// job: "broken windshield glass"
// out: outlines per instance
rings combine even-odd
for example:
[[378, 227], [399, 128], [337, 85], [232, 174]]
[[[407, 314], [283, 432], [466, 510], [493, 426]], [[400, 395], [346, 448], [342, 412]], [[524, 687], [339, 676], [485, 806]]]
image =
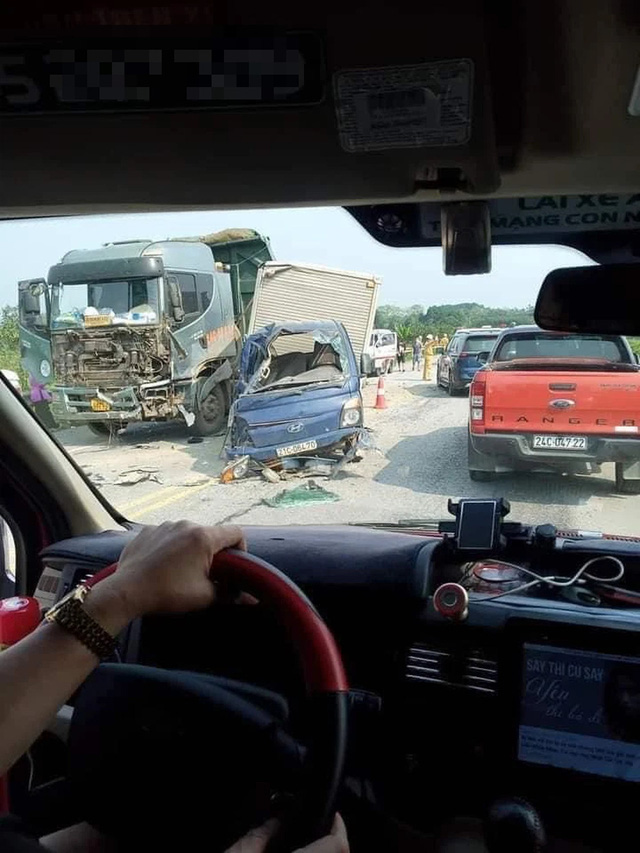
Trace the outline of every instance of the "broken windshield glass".
[[291, 333], [284, 331], [266, 344], [262, 344], [257, 341], [249, 340], [247, 345], [255, 348], [251, 362], [256, 365], [245, 390], [250, 393], [294, 386], [342, 382], [350, 375], [346, 341], [338, 331], [329, 333], [323, 330], [315, 330], [301, 333]]

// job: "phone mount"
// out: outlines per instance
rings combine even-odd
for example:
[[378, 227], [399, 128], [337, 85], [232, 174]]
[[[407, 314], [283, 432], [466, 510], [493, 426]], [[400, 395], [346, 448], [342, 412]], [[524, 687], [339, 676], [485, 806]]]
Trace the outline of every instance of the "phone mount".
[[448, 512], [456, 517], [454, 522], [439, 522], [439, 533], [447, 534], [451, 544], [456, 551], [479, 553], [490, 553], [505, 548], [506, 539], [502, 532], [503, 519], [510, 513], [510, 503], [505, 498], [461, 498], [456, 501], [448, 499]]

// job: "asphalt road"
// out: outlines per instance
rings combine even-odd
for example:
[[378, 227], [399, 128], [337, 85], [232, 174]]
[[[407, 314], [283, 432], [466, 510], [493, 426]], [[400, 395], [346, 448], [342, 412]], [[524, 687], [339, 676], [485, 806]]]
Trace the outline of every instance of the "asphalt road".
[[640, 496], [617, 495], [613, 487], [613, 465], [604, 466], [599, 476], [576, 476], [529, 474], [506, 475], [490, 483], [473, 483], [468, 479], [466, 463], [466, 425], [468, 401], [465, 397], [449, 397], [432, 383], [421, 381], [419, 375], [408, 372], [387, 378], [387, 410], [374, 410], [375, 384], [371, 379], [365, 391], [366, 421], [378, 450], [366, 450], [362, 462], [348, 465], [333, 481], [319, 476], [313, 479], [336, 497], [336, 501], [277, 508], [267, 506], [263, 501], [307, 482], [300, 479], [275, 484], [253, 477], [222, 486], [217, 479], [223, 467], [221, 436], [190, 444], [182, 423], [131, 426], [111, 444], [92, 435], [84, 426], [57, 434], [103, 493], [127, 518], [147, 523], [183, 518], [203, 523], [232, 522], [243, 524], [296, 524], [398, 521], [408, 519], [447, 518], [447, 498], [463, 496], [506, 496], [512, 504], [511, 519], [533, 523], [552, 522], [559, 526], [625, 534], [636, 533], [640, 509]]

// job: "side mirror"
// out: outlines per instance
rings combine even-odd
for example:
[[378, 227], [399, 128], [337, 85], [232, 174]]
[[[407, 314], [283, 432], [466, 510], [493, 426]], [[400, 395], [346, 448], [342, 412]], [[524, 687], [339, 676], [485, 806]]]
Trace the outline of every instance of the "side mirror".
[[46, 322], [46, 317], [40, 317], [45, 314], [47, 303], [47, 287], [45, 279], [36, 279], [32, 280], [24, 280], [18, 282], [18, 297], [20, 316], [21, 321], [26, 325], [34, 325], [43, 320]]
[[167, 288], [173, 317], [176, 322], [181, 322], [184, 318], [184, 313], [182, 295], [177, 278], [176, 276], [169, 275], [167, 278]]
[[476, 357], [479, 362], [483, 364], [486, 364], [488, 360], [490, 355], [490, 351], [483, 351], [478, 353], [477, 353]]
[[39, 296], [30, 291], [25, 291], [22, 295], [21, 304], [22, 302], [22, 308], [25, 315], [40, 315], [40, 300]]

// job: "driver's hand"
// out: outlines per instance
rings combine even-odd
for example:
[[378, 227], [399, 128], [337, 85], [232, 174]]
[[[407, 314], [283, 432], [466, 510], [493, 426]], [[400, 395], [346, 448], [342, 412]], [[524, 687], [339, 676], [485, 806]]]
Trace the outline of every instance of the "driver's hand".
[[219, 551], [231, 547], [247, 549], [242, 530], [236, 526], [201, 526], [185, 521], [178, 521], [145, 528], [123, 550], [117, 571], [99, 584], [96, 588], [109, 588], [117, 594], [129, 620], [149, 612], [184, 612], [207, 608], [215, 599], [215, 588], [209, 577], [212, 560]]
[[[330, 834], [307, 846], [299, 849], [294, 853], [349, 853], [349, 845], [345, 825], [340, 815], [336, 814], [333, 826]], [[225, 853], [264, 853], [268, 843], [278, 827], [278, 820], [272, 819], [261, 826], [252, 830], [233, 845]]]

